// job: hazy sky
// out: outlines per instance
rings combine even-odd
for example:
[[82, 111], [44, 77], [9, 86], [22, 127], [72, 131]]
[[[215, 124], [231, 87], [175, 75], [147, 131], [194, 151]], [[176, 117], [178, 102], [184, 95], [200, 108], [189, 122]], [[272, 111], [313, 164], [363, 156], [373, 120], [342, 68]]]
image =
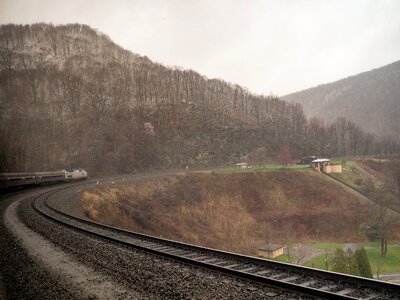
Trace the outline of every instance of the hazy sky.
[[242, 85], [257, 93], [282, 95], [352, 75], [393, 62], [400, 59], [400, 0], [375, 0], [334, 0], [330, 1], [318, 0], [254, 0], [210, 0], [206, 1], [178, 0], [50, 0], [0, 0], [0, 23], [18, 23], [51, 22], [55, 24], [74, 23], [85, 23], [108, 35], [119, 45], [134, 52], [166, 65], [173, 65], [195, 70], [210, 78], [219, 78]]

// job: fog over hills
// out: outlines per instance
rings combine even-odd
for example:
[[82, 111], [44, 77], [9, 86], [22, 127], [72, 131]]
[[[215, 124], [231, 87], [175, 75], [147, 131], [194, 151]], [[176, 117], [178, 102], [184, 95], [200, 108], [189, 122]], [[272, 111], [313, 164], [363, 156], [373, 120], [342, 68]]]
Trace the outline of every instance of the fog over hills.
[[390, 134], [400, 140], [400, 60], [389, 65], [353, 76], [331, 83], [325, 84], [284, 96], [282, 99], [289, 102], [297, 102], [301, 104], [307, 117], [317, 117], [322, 120], [330, 122], [339, 117], [344, 117], [349, 120], [354, 122], [366, 131], [378, 134]]
[[111, 38], [85, 25], [77, 24], [54, 26], [50, 24], [39, 23], [31, 25], [1, 25], [0, 31], [0, 172], [53, 170], [69, 167], [83, 167], [93, 174], [130, 173], [138, 170], [211, 166], [233, 163], [244, 160], [254, 162], [274, 158], [283, 146], [288, 145], [294, 158], [309, 154], [332, 156], [355, 155], [380, 152], [388, 154], [400, 148], [390, 141], [363, 131], [352, 123], [342, 118], [329, 124], [305, 118], [301, 105], [288, 103], [277, 98], [255, 95], [246, 89], [219, 79], [209, 79], [194, 71], [166, 67], [147, 58], [125, 50], [113, 42]]

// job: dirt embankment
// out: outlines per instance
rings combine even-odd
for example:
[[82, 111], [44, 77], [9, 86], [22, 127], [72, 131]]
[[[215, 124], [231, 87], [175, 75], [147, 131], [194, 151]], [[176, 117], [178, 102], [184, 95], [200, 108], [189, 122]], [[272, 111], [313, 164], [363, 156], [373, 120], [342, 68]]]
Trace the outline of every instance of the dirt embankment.
[[376, 215], [376, 207], [370, 202], [349, 193], [321, 175], [311, 171], [290, 171], [237, 174], [192, 174], [172, 176], [167, 178], [131, 185], [123, 185], [95, 190], [83, 193], [81, 205], [85, 214], [97, 221], [153, 235], [196, 244], [253, 255], [259, 246], [268, 242], [281, 243], [293, 243], [319, 241], [348, 242], [362, 239], [357, 235], [357, 228], [362, 223], [368, 223]]
[[360, 159], [356, 161], [363, 169], [367, 173], [374, 177], [379, 181], [387, 185], [392, 185], [392, 188], [399, 189], [400, 187], [397, 183], [399, 183], [395, 181], [398, 180], [400, 167], [400, 157], [388, 159]]
[[358, 174], [356, 174], [360, 177], [359, 181], [361, 184], [360, 188], [363, 193], [370, 197], [374, 197], [373, 193], [374, 189], [371, 190], [371, 183], [375, 185], [375, 187], [378, 191], [378, 197], [382, 197], [382, 192], [387, 194], [384, 195], [388, 202], [388, 206], [396, 211], [400, 212], [400, 158], [393, 158], [391, 159], [363, 159], [357, 160]]

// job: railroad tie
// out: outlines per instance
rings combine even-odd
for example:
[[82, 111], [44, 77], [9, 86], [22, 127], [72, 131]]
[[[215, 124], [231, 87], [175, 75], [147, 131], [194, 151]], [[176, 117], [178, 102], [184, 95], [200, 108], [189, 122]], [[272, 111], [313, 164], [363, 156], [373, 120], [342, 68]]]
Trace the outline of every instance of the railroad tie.
[[293, 281], [299, 278], [299, 276], [291, 276], [291, 277], [280, 279], [283, 281], [288, 282]]
[[207, 256], [199, 256], [197, 257], [193, 257], [192, 259], [197, 261], [201, 261], [210, 258]]
[[214, 262], [219, 260], [215, 258], [211, 258], [213, 259], [209, 259], [201, 262], [205, 263], [209, 263]]
[[347, 288], [342, 290], [338, 292], [337, 293], [337, 294], [342, 295], [346, 295], [351, 293], [355, 291], [355, 290], [351, 288]]
[[376, 294], [371, 294], [363, 298], [360, 299], [364, 300], [370, 300], [380, 297], [380, 295]]
[[163, 251], [170, 249], [172, 249], [170, 247], [166, 246], [161, 246], [157, 247], [151, 248], [152, 250]]
[[226, 268], [231, 269], [238, 266], [242, 266], [244, 264], [230, 264], [232, 265], [224, 266], [224, 268]]
[[174, 254], [174, 255], [182, 252], [186, 252], [185, 250], [179, 249], [172, 249], [169, 251], [163, 251], [170, 254]]
[[317, 282], [316, 280], [309, 280], [311, 281], [306, 281], [306, 282], [299, 284], [302, 286], [308, 287], [309, 286]]
[[257, 269], [257, 267], [253, 267], [255, 266], [251, 267], [250, 267], [240, 270], [242, 272], [246, 272], [247, 273], [253, 270]]
[[335, 285], [327, 285], [325, 286], [324, 286], [320, 288], [319, 289], [319, 290], [326, 291], [332, 290], [333, 289], [338, 287]]
[[196, 256], [199, 254], [197, 253], [189, 252], [188, 254], [184, 255], [181, 256], [187, 258], [193, 258], [191, 257]]
[[264, 275], [273, 272], [270, 270], [264, 270], [262, 271], [256, 272], [255, 275], [263, 276]]
[[219, 266], [223, 264], [229, 263], [229, 262], [225, 260], [222, 260], [216, 263], [214, 263], [214, 265]]
[[282, 276], [283, 275], [287, 275], [287, 274], [280, 272], [280, 273], [272, 275], [268, 278], [270, 278], [274, 279]]

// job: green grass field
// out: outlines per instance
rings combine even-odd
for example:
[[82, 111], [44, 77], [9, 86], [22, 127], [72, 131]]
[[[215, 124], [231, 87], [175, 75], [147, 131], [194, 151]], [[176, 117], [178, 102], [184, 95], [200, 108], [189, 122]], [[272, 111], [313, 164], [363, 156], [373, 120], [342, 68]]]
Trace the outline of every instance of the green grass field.
[[[321, 255], [310, 260], [305, 263], [304, 266], [321, 269], [325, 269], [325, 255]], [[331, 263], [333, 256], [333, 254], [329, 253], [327, 254], [328, 264], [329, 270], [331, 270]]]
[[378, 184], [380, 181], [375, 177], [364, 169], [355, 161], [346, 161], [343, 167], [343, 173], [331, 173], [330, 175], [335, 178], [344, 183], [361, 192], [363, 192], [365, 180], [369, 179]]
[[279, 171], [292, 170], [296, 170], [309, 169], [309, 165], [290, 165], [286, 168], [279, 164], [268, 164], [264, 165], [253, 166], [250, 168], [245, 168], [247, 169], [234, 167], [232, 168], [227, 168], [219, 170], [218, 171], [218, 172], [229, 173], [243, 173], [260, 172]]
[[338, 180], [347, 184], [355, 189], [360, 190], [362, 186], [362, 182], [363, 174], [360, 168], [357, 164], [356, 162], [351, 161], [347, 161], [345, 165], [343, 167], [343, 172], [341, 173], [331, 173], [331, 176], [337, 178]]
[[[400, 243], [388, 244], [388, 249], [387, 256], [383, 260], [383, 265], [381, 269], [381, 274], [385, 273], [389, 273], [400, 272]], [[375, 242], [365, 243], [364, 246], [366, 249], [370, 262], [373, 273], [376, 274], [378, 266], [380, 259], [380, 250], [379, 243]], [[321, 269], [325, 269], [325, 255], [321, 255], [306, 262], [304, 265], [309, 267], [313, 267]], [[324, 249], [333, 250], [337, 248], [342, 248], [344, 244], [336, 243], [317, 243], [312, 245], [313, 247], [319, 249]], [[333, 254], [329, 252], [328, 257], [328, 261], [329, 271], [332, 267], [332, 262]]]
[[[384, 258], [381, 273], [390, 273], [399, 272], [400, 270], [400, 245], [396, 244], [398, 245], [388, 245], [388, 252], [386, 257]], [[373, 272], [376, 273], [377, 267], [380, 257], [380, 250], [379, 246], [374, 248], [366, 249], [368, 254]]]
[[297, 260], [297, 257], [292, 255], [291, 255], [289, 260], [289, 256], [286, 254], [284, 254], [274, 258], [273, 260], [286, 263], [291, 263]]

